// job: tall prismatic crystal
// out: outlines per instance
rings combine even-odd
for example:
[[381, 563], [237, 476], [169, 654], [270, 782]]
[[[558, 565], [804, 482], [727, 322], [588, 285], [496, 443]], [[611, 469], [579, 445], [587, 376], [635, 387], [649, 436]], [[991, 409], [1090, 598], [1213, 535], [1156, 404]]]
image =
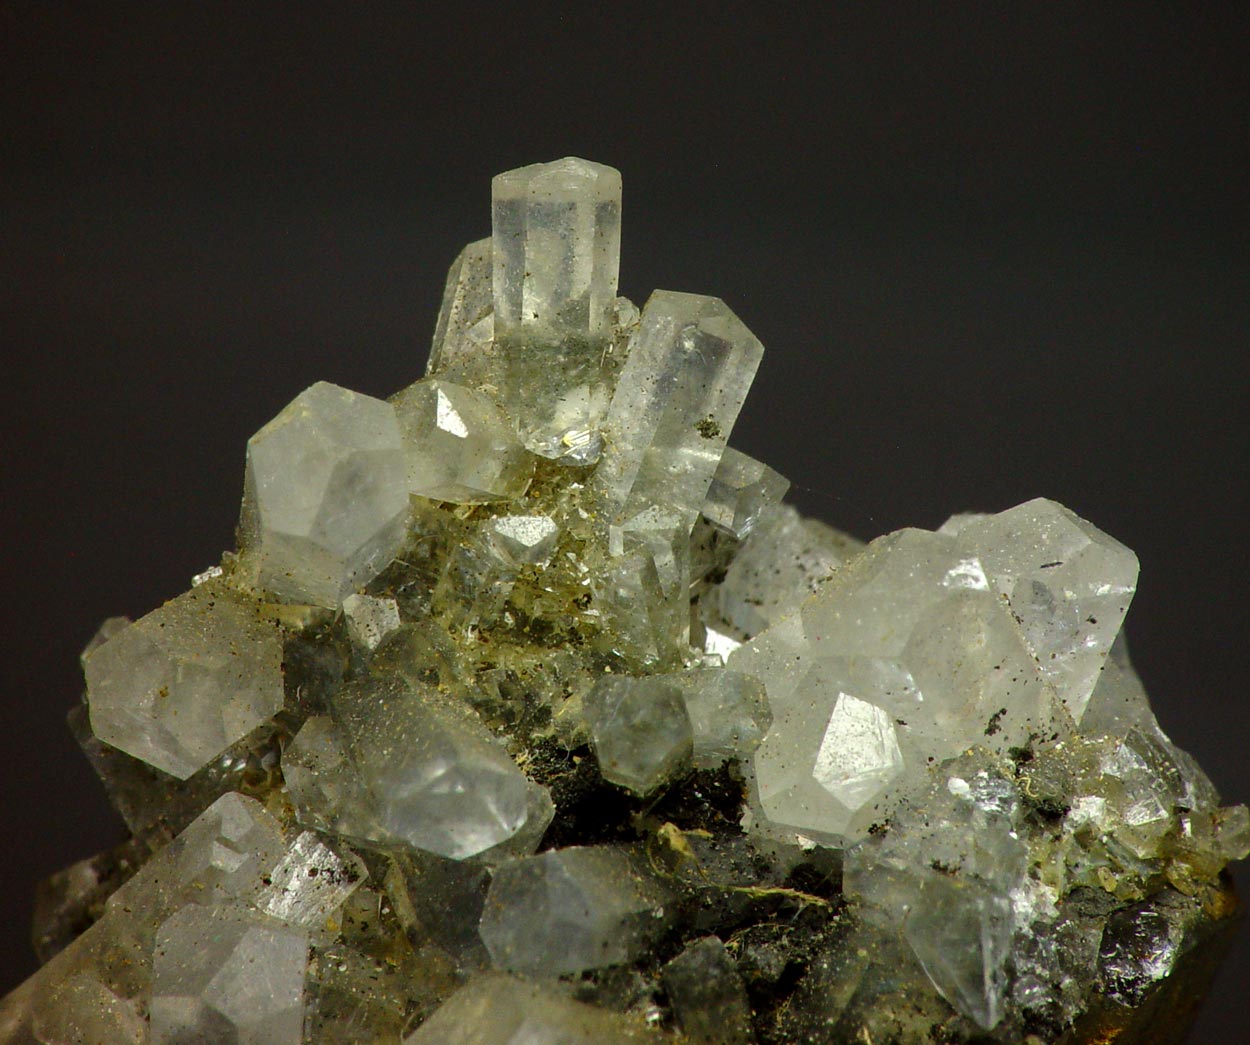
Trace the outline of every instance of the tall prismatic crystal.
[[620, 248], [621, 177], [617, 169], [571, 157], [552, 162], [532, 165], [498, 175], [492, 181], [492, 216], [493, 332], [500, 359], [505, 405], [514, 416], [526, 447], [541, 456], [587, 465], [597, 458], [600, 445], [599, 429], [607, 404], [612, 360], [608, 358], [615, 332]]

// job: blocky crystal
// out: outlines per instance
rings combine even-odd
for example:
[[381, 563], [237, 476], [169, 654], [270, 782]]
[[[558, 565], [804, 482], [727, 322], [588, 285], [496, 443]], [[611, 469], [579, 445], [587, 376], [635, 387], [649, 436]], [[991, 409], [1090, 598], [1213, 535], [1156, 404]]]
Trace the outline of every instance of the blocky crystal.
[[408, 479], [410, 492], [432, 499], [461, 503], [478, 503], [515, 497], [523, 492], [533, 471], [533, 459], [517, 441], [513, 431], [490, 398], [477, 391], [437, 378], [426, 378], [409, 386], [391, 399], [403, 433], [408, 460]]
[[54, 876], [40, 889], [34, 937], [43, 968], [0, 1002], [0, 1044], [232, 1042], [303, 1045], [611, 1045], [618, 1042], [1070, 1045], [1174, 1045], [1236, 909], [1224, 865], [1250, 853], [1250, 810], [1225, 805], [1200, 767], [1159, 728], [1120, 631], [1138, 573], [1132, 553], [1052, 500], [953, 516], [937, 531], [899, 530], [865, 545], [780, 503], [786, 480], [726, 443], [763, 349], [720, 300], [657, 290], [642, 312], [616, 293], [621, 182], [612, 169], [572, 158], [501, 174], [494, 184], [493, 238], [468, 245], [450, 270], [426, 376], [385, 402], [322, 383], [307, 390], [250, 441], [239, 548], [191, 579], [191, 591], [137, 622], [110, 619], [82, 654], [89, 692], [67, 717], [132, 837]]
[[644, 876], [626, 854], [617, 849], [591, 847], [556, 850], [502, 864], [494, 874], [483, 910], [479, 932], [496, 967], [530, 976], [555, 976], [615, 965], [635, 959], [664, 927], [664, 892], [654, 880]]
[[644, 679], [605, 675], [585, 698], [585, 712], [601, 773], [605, 779], [641, 795], [649, 794], [667, 782], [690, 761], [692, 750], [692, 726], [680, 686], [660, 676]]
[[261, 615], [257, 604], [215, 582], [196, 588], [113, 634], [84, 658], [92, 730], [99, 739], [179, 779], [185, 779], [282, 708], [284, 696], [281, 671], [282, 639], [279, 629]]
[[239, 531], [241, 551], [256, 573], [256, 586], [288, 601], [335, 607], [356, 587], [370, 580], [390, 562], [403, 543], [408, 512], [407, 459], [395, 410], [390, 404], [322, 381], [306, 390], [249, 440], [244, 499]]

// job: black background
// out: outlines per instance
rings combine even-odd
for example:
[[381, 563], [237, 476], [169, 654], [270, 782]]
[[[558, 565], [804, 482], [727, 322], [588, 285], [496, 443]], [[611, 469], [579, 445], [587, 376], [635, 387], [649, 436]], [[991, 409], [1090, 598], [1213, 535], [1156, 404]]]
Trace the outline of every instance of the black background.
[[[641, 304], [653, 287], [713, 293], [726, 299], [769, 350], [733, 441], [790, 476], [799, 505], [864, 538], [908, 524], [934, 527], [955, 509], [1001, 509], [1041, 493], [1062, 501], [1138, 551], [1143, 576], [1127, 629], [1163, 726], [1205, 765], [1230, 802], [1250, 800], [1250, 700], [1246, 680], [1246, 460], [1243, 359], [1250, 341], [1248, 8], [1244, 5], [867, 5], [812, 18], [722, 4], [566, 12], [567, 5], [296, 5], [259, 14], [249, 5], [70, 6], [8, 3], [1, 7], [0, 338], [2, 349], [4, 693], [0, 701], [0, 992], [31, 970], [28, 903], [37, 878], [117, 840], [122, 832], [62, 723], [80, 687], [76, 653], [105, 615], [143, 613], [180, 591], [232, 541], [246, 437], [318, 378], [383, 396], [420, 376], [447, 266], [463, 243], [489, 233], [489, 176], [514, 166], [574, 153], [620, 167], [625, 184], [622, 291]], [[1192, 1040], [1231, 1041], [1243, 1028], [1250, 945], [1246, 929]]]

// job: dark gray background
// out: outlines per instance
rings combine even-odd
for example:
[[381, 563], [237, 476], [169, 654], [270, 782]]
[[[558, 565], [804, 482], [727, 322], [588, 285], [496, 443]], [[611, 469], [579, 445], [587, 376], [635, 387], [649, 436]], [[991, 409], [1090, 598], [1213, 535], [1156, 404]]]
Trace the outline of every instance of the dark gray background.
[[[791, 477], [801, 506], [863, 537], [970, 508], [1000, 509], [1041, 493], [1064, 502], [1139, 552], [1143, 578], [1127, 627], [1165, 729], [1200, 758], [1230, 801], [1250, 800], [1250, 709], [1245, 681], [1246, 495], [1242, 358], [1250, 341], [1247, 175], [1250, 136], [1246, 6], [1054, 5], [863, 6], [818, 20], [687, 5], [567, 15], [563, 5], [471, 6], [432, 19], [409, 7], [300, 4], [268, 15], [214, 4], [211, 10], [9, 4], [0, 9], [0, 341], [3, 345], [4, 692], [0, 700], [0, 991], [33, 967], [26, 941], [30, 892], [39, 877], [117, 840], [122, 832], [62, 723], [80, 687], [76, 653], [105, 615], [140, 615], [180, 591], [232, 541], [245, 439], [302, 388], [321, 378], [382, 396], [420, 375], [447, 265], [464, 242], [488, 233], [491, 173], [572, 153], [619, 166], [625, 179], [622, 291], [641, 303], [655, 286], [723, 296], [769, 350], [733, 441]], [[1224, 1041], [1243, 1028], [1250, 950], [1244, 929], [1193, 1040]]]

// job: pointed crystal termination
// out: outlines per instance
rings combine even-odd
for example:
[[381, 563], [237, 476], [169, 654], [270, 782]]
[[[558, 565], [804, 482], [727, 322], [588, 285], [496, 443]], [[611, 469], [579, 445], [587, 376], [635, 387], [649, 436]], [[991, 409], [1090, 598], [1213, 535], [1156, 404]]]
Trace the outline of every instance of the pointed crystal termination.
[[609, 446], [591, 483], [615, 520], [628, 520], [657, 505], [677, 512], [687, 535], [706, 499], [734, 424], [761, 359], [764, 347], [724, 303], [717, 298], [658, 290], [648, 300], [617, 383], [604, 427]]
[[478, 384], [487, 374], [488, 351], [493, 341], [492, 240], [487, 238], [468, 244], [453, 263], [449, 271], [427, 366], [427, 374], [471, 386]]
[[1062, 696], [1074, 720], [1080, 720], [1136, 589], [1139, 563], [1134, 552], [1055, 501], [1039, 498], [1003, 512], [973, 521], [959, 531], [959, 537], [981, 561], [992, 587], [1005, 599], [1044, 675]]
[[621, 180], [616, 170], [573, 157], [551, 163], [534, 165], [498, 175], [493, 182], [493, 350], [496, 357], [483, 384], [493, 386], [529, 451], [580, 466], [597, 461], [602, 442], [599, 432], [610, 399], [611, 379], [616, 363], [610, 351], [616, 336]]
[[603, 338], [611, 333], [619, 273], [621, 177], [618, 170], [570, 156], [554, 162], [531, 165], [497, 175], [492, 182], [493, 212], [492, 244], [493, 263], [494, 335], [504, 339], [520, 332]]
[[475, 390], [440, 379], [426, 378], [406, 388], [392, 399], [408, 453], [410, 492], [430, 499], [459, 503], [480, 503], [515, 497], [523, 493], [533, 473], [534, 458], [519, 444], [512, 429], [490, 398]]
[[277, 713], [283, 705], [282, 636], [277, 626], [261, 617], [255, 604], [215, 581], [195, 588], [112, 635], [84, 658], [92, 730], [98, 739], [184, 781], [228, 747]]
[[322, 381], [306, 390], [249, 440], [244, 501], [240, 524], [240, 551], [255, 573], [256, 586], [288, 601], [335, 608], [357, 586], [370, 580], [391, 561], [403, 542], [408, 514], [407, 462], [399, 423], [393, 405]]
[[475, 857], [518, 836], [534, 816], [544, 815], [543, 800], [535, 801], [535, 788], [477, 718], [441, 705], [436, 696], [393, 677], [347, 685], [335, 697], [333, 722], [321, 716], [310, 718], [284, 754], [283, 765], [294, 802], [308, 821], [357, 838], [411, 846], [454, 859]]

